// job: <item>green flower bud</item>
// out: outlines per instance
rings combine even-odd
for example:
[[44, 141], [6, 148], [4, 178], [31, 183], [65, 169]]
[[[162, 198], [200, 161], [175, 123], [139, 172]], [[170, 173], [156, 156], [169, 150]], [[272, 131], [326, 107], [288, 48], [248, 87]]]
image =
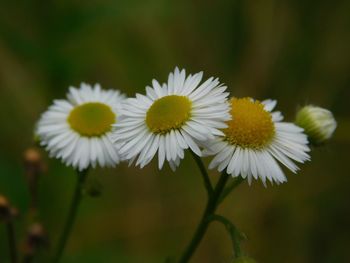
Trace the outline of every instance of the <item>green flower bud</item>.
[[320, 107], [310, 105], [302, 108], [297, 112], [296, 119], [295, 123], [304, 129], [311, 143], [315, 145], [319, 145], [331, 138], [337, 126], [337, 123], [331, 111]]
[[255, 263], [257, 262], [253, 259], [249, 257], [245, 256], [241, 257], [240, 257], [236, 259], [235, 259], [233, 263]]

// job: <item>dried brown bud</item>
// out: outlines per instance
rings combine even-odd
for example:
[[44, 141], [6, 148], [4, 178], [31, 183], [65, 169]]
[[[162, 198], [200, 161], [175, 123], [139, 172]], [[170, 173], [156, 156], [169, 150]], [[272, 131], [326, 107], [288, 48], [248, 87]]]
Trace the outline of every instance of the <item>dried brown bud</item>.
[[42, 160], [41, 154], [38, 148], [32, 147], [33, 148], [28, 148], [24, 153], [23, 159], [24, 161], [25, 174], [27, 181], [31, 197], [31, 209], [35, 210], [37, 205], [37, 191], [38, 181], [40, 177], [41, 174], [46, 170], [44, 162]]
[[38, 223], [34, 223], [29, 229], [28, 233], [28, 237], [31, 242], [36, 244], [39, 245], [45, 243], [47, 237], [46, 232], [42, 224]]
[[28, 148], [24, 153], [24, 160], [26, 163], [30, 163], [32, 164], [41, 162], [41, 156], [39, 152], [36, 148]]
[[28, 148], [24, 153], [23, 158], [26, 171], [26, 173], [30, 175], [30, 176], [37, 175], [44, 172], [45, 168], [45, 166], [42, 160], [41, 154], [38, 148], [32, 147], [33, 148]]
[[0, 196], [0, 221], [7, 222], [13, 219], [18, 216], [19, 213], [17, 208], [10, 206], [12, 205], [8, 202], [7, 198], [1, 195]]
[[1, 195], [0, 196], [0, 221], [8, 221], [11, 216], [10, 217], [11, 213], [10, 210], [11, 208], [9, 203], [8, 202], [7, 198]]
[[1, 195], [0, 196], [0, 207], [4, 206], [8, 206], [9, 204], [7, 198]]
[[34, 223], [29, 227], [28, 231], [24, 248], [24, 253], [26, 257], [35, 255], [39, 249], [46, 247], [47, 247], [48, 243], [48, 239], [47, 234], [42, 224], [38, 223]]

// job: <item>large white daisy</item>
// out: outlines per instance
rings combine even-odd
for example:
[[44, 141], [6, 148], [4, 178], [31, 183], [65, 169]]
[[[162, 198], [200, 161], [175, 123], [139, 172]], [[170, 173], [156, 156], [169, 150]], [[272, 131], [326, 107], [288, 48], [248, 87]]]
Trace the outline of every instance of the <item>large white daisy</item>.
[[227, 173], [235, 177], [240, 176], [247, 179], [250, 184], [253, 178], [257, 179], [260, 178], [265, 185], [267, 179], [272, 182], [281, 183], [287, 180], [276, 160], [280, 162], [295, 174], [298, 168], [292, 160], [302, 163], [309, 159], [308, 151], [309, 151], [307, 136], [303, 133], [303, 129], [297, 126], [292, 123], [282, 122], [283, 118], [280, 112], [272, 112], [277, 102], [273, 100], [268, 100], [261, 102], [252, 100], [251, 98], [241, 98], [243, 99], [232, 98], [230, 101], [232, 119], [227, 122], [228, 128], [223, 129], [224, 135], [218, 137], [214, 140], [208, 142], [204, 151], [204, 155], [216, 155], [210, 163], [209, 168], [218, 167], [219, 172], [225, 169]]
[[225, 121], [230, 119], [229, 108], [227, 101], [228, 93], [225, 91], [227, 87], [220, 84], [218, 79], [210, 78], [200, 85], [203, 76], [202, 72], [192, 75], [186, 76], [185, 70], [180, 71], [177, 67], [174, 72], [169, 74], [168, 80], [167, 84], [160, 85], [157, 80], [153, 80], [152, 87], [146, 86], [146, 96], [137, 93], [136, 98], [127, 99], [123, 107], [121, 119], [115, 126], [115, 130], [112, 137], [115, 143], [118, 147], [123, 158], [132, 162], [136, 159], [136, 164], [142, 168], [152, 160], [158, 150], [158, 165], [161, 170], [166, 159], [173, 170], [178, 166], [180, 161], [184, 156], [184, 150], [189, 148], [195, 153], [200, 156], [201, 152], [198, 145], [198, 141], [203, 141], [214, 138], [214, 135], [223, 135], [222, 129], [226, 127]]
[[37, 126], [37, 133], [43, 146], [49, 151], [51, 157], [60, 158], [67, 165], [71, 165], [75, 168], [82, 170], [90, 166], [95, 167], [98, 163], [101, 167], [108, 166], [113, 166], [118, 163], [120, 159], [116, 148], [111, 141], [109, 137], [112, 128], [112, 124], [115, 124], [121, 108], [121, 103], [125, 96], [116, 90], [102, 90], [98, 83], [93, 88], [89, 85], [82, 83], [79, 89], [72, 87], [69, 90], [66, 100], [55, 100], [53, 104], [46, 112], [42, 114]]

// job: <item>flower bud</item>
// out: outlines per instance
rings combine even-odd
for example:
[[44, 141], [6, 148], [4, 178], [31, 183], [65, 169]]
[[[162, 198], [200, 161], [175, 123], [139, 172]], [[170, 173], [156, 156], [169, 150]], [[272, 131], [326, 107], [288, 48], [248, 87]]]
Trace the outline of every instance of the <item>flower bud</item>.
[[34, 148], [28, 148], [24, 153], [23, 157], [25, 168], [27, 173], [34, 174], [39, 174], [43, 172], [44, 170], [44, 166], [43, 164], [41, 155], [38, 149], [33, 147]]
[[47, 234], [42, 224], [38, 223], [34, 223], [29, 227], [27, 235], [24, 249], [24, 253], [26, 257], [31, 257], [37, 253], [41, 248], [44, 248], [48, 246], [48, 239]]
[[31, 243], [36, 245], [37, 246], [45, 245], [47, 242], [47, 235], [45, 230], [43, 226], [39, 223], [35, 223], [31, 225], [28, 232], [28, 241]]
[[334, 132], [337, 126], [337, 123], [331, 111], [317, 106], [308, 105], [302, 108], [297, 112], [296, 119], [295, 123], [304, 129], [311, 143], [315, 145], [319, 145], [330, 139]]
[[251, 258], [246, 256], [241, 256], [243, 257], [237, 257], [239, 258], [235, 259], [233, 263], [256, 263], [256, 261], [255, 260]]
[[33, 148], [29, 148], [24, 152], [23, 156], [23, 160], [25, 172], [25, 176], [27, 181], [29, 190], [31, 197], [31, 209], [35, 211], [37, 204], [37, 199], [38, 183], [40, 176], [44, 173], [46, 169], [45, 164], [42, 159], [40, 151], [35, 147], [31, 147]]
[[13, 219], [17, 217], [19, 213], [17, 209], [17, 208], [10, 206], [12, 205], [8, 202], [7, 198], [1, 195], [0, 196], [0, 222], [9, 222]]
[[11, 216], [11, 208], [9, 204], [7, 199], [3, 196], [0, 195], [0, 221], [7, 221]]

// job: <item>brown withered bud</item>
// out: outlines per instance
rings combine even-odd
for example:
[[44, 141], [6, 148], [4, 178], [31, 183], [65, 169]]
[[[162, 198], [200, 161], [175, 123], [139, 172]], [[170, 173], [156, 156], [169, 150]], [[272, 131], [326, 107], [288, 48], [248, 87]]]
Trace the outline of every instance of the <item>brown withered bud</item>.
[[12, 206], [11, 205], [7, 199], [7, 198], [1, 195], [0, 196], [0, 222], [8, 222], [15, 218], [19, 215], [18, 209]]
[[25, 171], [25, 175], [28, 185], [31, 197], [31, 208], [35, 210], [37, 203], [37, 192], [38, 182], [40, 175], [44, 173], [46, 169], [45, 165], [42, 159], [40, 151], [37, 148], [33, 147], [32, 148], [28, 148], [24, 153], [23, 158]]
[[26, 150], [25, 151], [23, 157], [25, 168], [27, 173], [37, 174], [41, 174], [45, 169], [44, 164], [42, 160], [42, 157], [40, 152], [37, 148], [33, 147]]
[[0, 195], [0, 222], [7, 221], [11, 218], [11, 207], [6, 197]]
[[38, 223], [34, 223], [29, 227], [26, 238], [24, 246], [24, 254], [26, 258], [29, 258], [34, 256], [39, 250], [48, 246], [48, 239], [47, 234], [42, 224]]

